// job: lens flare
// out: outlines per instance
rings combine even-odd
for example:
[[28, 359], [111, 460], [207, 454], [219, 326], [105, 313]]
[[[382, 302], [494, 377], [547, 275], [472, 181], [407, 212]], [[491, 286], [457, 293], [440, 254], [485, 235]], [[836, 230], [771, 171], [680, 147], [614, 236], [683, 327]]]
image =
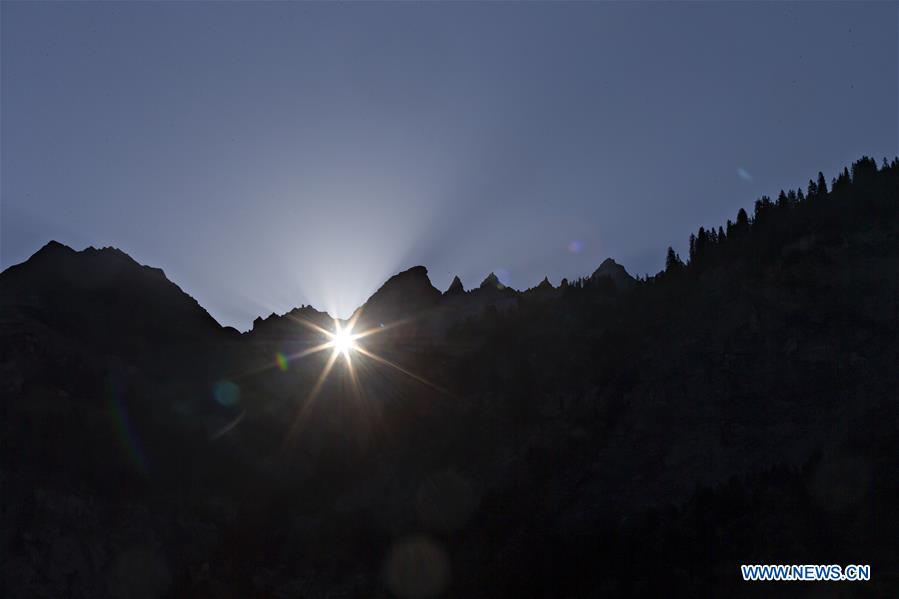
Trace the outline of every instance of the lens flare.
[[275, 359], [278, 369], [283, 372], [286, 372], [288, 368], [288, 360], [286, 356], [280, 352], [276, 352]]
[[107, 387], [108, 393], [107, 400], [115, 431], [120, 443], [136, 468], [144, 476], [148, 476], [148, 461], [141, 447], [140, 442], [128, 413], [119, 381], [111, 376], [107, 381]]

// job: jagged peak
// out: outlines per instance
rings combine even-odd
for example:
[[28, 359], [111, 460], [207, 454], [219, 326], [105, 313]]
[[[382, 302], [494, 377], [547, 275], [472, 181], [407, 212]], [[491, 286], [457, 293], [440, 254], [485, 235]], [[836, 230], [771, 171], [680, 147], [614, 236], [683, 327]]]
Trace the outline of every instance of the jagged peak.
[[590, 278], [594, 281], [602, 277], [609, 277], [615, 284], [617, 288], [630, 287], [635, 283], [635, 279], [630, 275], [624, 267], [611, 258], [606, 258], [593, 273]]
[[[119, 303], [128, 305], [128, 310], [143, 311], [150, 314], [163, 314], [163, 320], [171, 318], [175, 321], [196, 316], [220, 329], [220, 325], [195, 299], [166, 277], [161, 269], [140, 264], [125, 252], [115, 247], [96, 248], [91, 246], [79, 251], [52, 239], [24, 262], [9, 267], [1, 273], [4, 283], [14, 290], [13, 295], [29, 289], [27, 301], [44, 309], [55, 308], [65, 303], [78, 307], [80, 302], [93, 302], [97, 298], [115, 298], [117, 307], [109, 312], [117, 314], [109, 319], [111, 323], [125, 311], [117, 311]], [[160, 323], [159, 327], [164, 330], [167, 323]]]
[[[67, 269], [71, 270], [70, 261], [74, 260], [81, 264], [94, 264], [99, 265], [103, 268], [124, 266], [137, 268], [150, 272], [155, 276], [166, 278], [164, 273], [161, 269], [140, 264], [125, 252], [117, 248], [109, 246], [98, 249], [90, 246], [82, 250], [76, 250], [69, 246], [52, 239], [23, 262], [9, 267], [4, 272], [15, 272], [30, 265], [39, 265], [43, 268]], [[84, 260], [88, 262], [80, 262]]]
[[426, 267], [419, 265], [400, 272], [390, 277], [378, 290], [373, 296], [393, 288], [410, 286], [415, 287], [426, 287], [430, 289], [434, 289], [432, 284], [428, 276], [428, 272]]
[[550, 291], [555, 289], [546, 275], [538, 284], [526, 290], [527, 293], [532, 293], [536, 292], [538, 293]]
[[288, 323], [297, 323], [304, 321], [320, 324], [324, 322], [328, 322], [332, 319], [326, 312], [320, 311], [309, 305], [302, 304], [301, 306], [293, 308], [283, 314], [279, 314], [272, 312], [266, 317], [259, 316], [253, 320], [251, 329], [248, 332], [258, 331], [262, 328], [267, 328], [281, 326]]
[[616, 262], [613, 258], [606, 258], [593, 273], [592, 277], [612, 275], [614, 273], [623, 273], [628, 275], [624, 267]]
[[302, 304], [298, 307], [294, 307], [284, 315], [298, 316], [307, 315], [327, 315], [326, 312], [321, 311], [317, 309], [311, 305]]
[[31, 256], [31, 258], [43, 259], [47, 257], [82, 256], [88, 257], [113, 258], [126, 261], [160, 273], [162, 269], [141, 265], [128, 254], [121, 249], [111, 246], [105, 246], [101, 248], [97, 248], [93, 246], [89, 246], [82, 250], [76, 250], [69, 246], [55, 240], [51, 240]]
[[423, 266], [415, 266], [390, 277], [368, 300], [365, 305], [367, 309], [377, 305], [396, 302], [407, 303], [411, 302], [417, 304], [424, 302], [428, 303], [441, 295], [440, 291], [434, 287], [429, 278], [427, 268]]
[[19, 265], [14, 265], [10, 267], [11, 269], [29, 262], [36, 261], [40, 261], [74, 255], [79, 253], [72, 248], [55, 240], [51, 240], [33, 254], [24, 262]]
[[501, 282], [494, 272], [491, 272], [481, 283], [478, 288], [485, 289], [497, 289], [502, 290], [506, 288], [506, 285]]
[[76, 251], [70, 247], [55, 240], [51, 240], [38, 250], [35, 254], [39, 254], [45, 252], [58, 252], [63, 251], [67, 253]]
[[444, 295], [456, 295], [465, 293], [464, 287], [459, 277], [455, 276], [447, 289], [444, 293]]
[[122, 250], [113, 246], [104, 246], [100, 248], [97, 248], [93, 246], [89, 246], [79, 253], [91, 254], [110, 255], [132, 259], [131, 256]]

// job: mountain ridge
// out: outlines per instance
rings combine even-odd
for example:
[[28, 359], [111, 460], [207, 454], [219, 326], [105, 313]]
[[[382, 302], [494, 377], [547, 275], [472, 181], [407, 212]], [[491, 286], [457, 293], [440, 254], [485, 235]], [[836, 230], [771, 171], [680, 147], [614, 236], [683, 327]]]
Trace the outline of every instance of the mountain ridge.
[[[93, 246], [78, 250], [51, 239], [27, 259], [0, 272], [0, 279], [7, 282], [6, 287], [28, 268], [52, 268], [59, 279], [79, 286], [104, 283], [98, 277], [104, 272], [112, 276], [124, 268], [145, 282], [156, 280], [169, 289], [165, 293], [170, 303], [178, 303], [176, 296], [183, 295], [182, 311], [198, 309], [220, 329], [233, 333], [235, 328], [223, 326], [194, 298], [166, 276], [161, 268], [140, 264], [121, 249], [109, 246], [98, 249]], [[383, 319], [401, 318], [433, 307], [452, 298], [455, 305], [464, 297], [473, 302], [476, 297], [482, 303], [497, 294], [507, 298], [517, 298], [536, 291], [565, 290], [572, 284], [565, 278], [559, 287], [552, 286], [546, 277], [531, 290], [520, 291], [508, 287], [491, 271], [476, 289], [466, 291], [457, 275], [446, 292], [441, 293], [430, 280], [425, 266], [418, 265], [399, 272], [389, 278], [352, 313], [356, 316], [372, 309]], [[631, 290], [639, 282], [627, 272], [626, 268], [610, 257], [604, 259], [592, 274], [575, 281], [573, 285], [602, 285], [603, 280], [609, 280], [618, 291]], [[872, 159], [864, 157], [853, 165], [851, 175], [848, 168], [832, 180], [832, 186], [838, 188], [849, 183], [853, 175], [861, 182], [877, 174], [877, 165]], [[305, 305], [279, 315], [273, 313], [264, 318], [260, 315], [241, 334], [252, 333], [257, 324], [271, 323], [273, 318], [291, 318], [299, 310], [314, 309], [313, 321], [320, 322], [324, 312]], [[719, 239], [714, 227], [707, 231], [701, 227], [699, 233], [691, 238], [691, 252], [700, 250]], [[77, 262], [91, 259], [93, 266], [85, 271], [85, 280], [71, 281], [71, 273], [82, 268], [76, 264], [63, 268], [52, 261]], [[776, 205], [764, 195], [755, 205], [756, 220], [760, 220]], [[777, 207], [804, 197], [801, 191], [779, 195]], [[809, 181], [809, 194], [827, 186], [820, 172], [817, 182]], [[672, 269], [672, 253], [669, 249], [669, 258], [666, 269], [654, 276], [659, 277]], [[739, 215], [736, 223], [728, 222], [728, 230], [736, 229], [741, 221]], [[896, 159], [891, 165], [884, 162], [884, 168], [894, 168]], [[719, 226], [722, 238], [726, 232]], [[389, 304], [398, 304], [392, 308], [385, 308]], [[344, 323], [350, 319], [335, 319]], [[692, 254], [690, 262], [697, 262]]]
[[[307, 306], [257, 321], [253, 334], [233, 339], [204, 326], [161, 326], [156, 312], [120, 299], [140, 296], [131, 285], [115, 287], [123, 296], [68, 286], [16, 287], [31, 307], [0, 302], [0, 398], [3, 410], [4, 553], [9, 556], [9, 587], [15, 595], [60, 596], [76, 577], [83, 596], [100, 596], [135, 560], [155, 565], [147, 575], [171, 596], [276, 595], [299, 589], [307, 596], [383, 596], [385, 563], [399, 552], [422, 572], [436, 554], [452, 567], [452, 596], [634, 596], [742, 596], [747, 590], [736, 572], [748, 556], [775, 556], [786, 547], [806, 564], [822, 553], [841, 564], [869, 554], [874, 573], [892, 568], [899, 511], [892, 493], [898, 470], [899, 370], [899, 159], [881, 169], [864, 159], [831, 182], [760, 200], [722, 228], [696, 231], [686, 261], [670, 249], [665, 269], [623, 292], [605, 276], [519, 292], [486, 288], [449, 296], [432, 288], [425, 269], [410, 269], [388, 280], [369, 306], [372, 319], [394, 310], [405, 317], [342, 353], [327, 346], [308, 321], [331, 318]], [[892, 581], [884, 576], [869, 582], [872, 594], [890, 596]], [[90, 253], [101, 264], [128, 265], [119, 255]], [[159, 279], [129, 265], [139, 281]], [[104, 280], [100, 277], [75, 270], [70, 277]], [[405, 548], [425, 538], [427, 550]], [[47, 256], [69, 254], [54, 244]], [[108, 334], [91, 338], [93, 324]], [[0, 295], [11, 294], [5, 275]]]
[[[141, 264], [122, 249], [110, 245], [98, 249], [91, 245], [79, 251], [55, 240], [50, 240], [27, 259], [0, 272], [0, 276], [10, 276], [14, 273], [43, 262], [62, 259], [66, 260], [78, 257], [105, 260], [119, 260], [131, 267], [138, 268], [183, 293], [186, 299], [208, 312], [196, 299], [167, 277], [162, 268]], [[440, 293], [429, 279], [426, 266], [416, 265], [392, 275], [352, 313], [362, 313], [374, 303], [383, 303], [385, 294], [392, 296], [388, 302], [400, 300], [400, 295], [407, 292], [431, 296], [420, 305], [406, 307], [420, 309], [429, 303], [439, 303], [440, 299], [434, 292]], [[267, 316], [257, 316], [242, 334], [252, 333], [258, 326], [269, 326], [274, 319], [312, 315], [312, 320], [319, 322], [327, 312], [319, 310], [313, 306], [304, 304], [281, 314], [271, 313]], [[474, 291], [500, 291], [519, 296], [527, 292], [511, 288], [502, 283], [495, 273], [490, 272]], [[463, 296], [473, 292], [465, 290], [459, 277], [455, 276], [447, 290], [440, 295], [448, 297]], [[629, 277], [624, 269], [611, 258], [606, 258], [590, 278], [607, 275], [604, 265], [611, 264]], [[552, 286], [547, 276], [531, 289], [549, 290], [561, 288]], [[328, 316], [333, 320], [347, 322], [353, 317], [341, 319]], [[222, 325], [216, 320], [216, 324], [226, 330], [234, 327]], [[614, 278], [619, 276], [616, 270]]]

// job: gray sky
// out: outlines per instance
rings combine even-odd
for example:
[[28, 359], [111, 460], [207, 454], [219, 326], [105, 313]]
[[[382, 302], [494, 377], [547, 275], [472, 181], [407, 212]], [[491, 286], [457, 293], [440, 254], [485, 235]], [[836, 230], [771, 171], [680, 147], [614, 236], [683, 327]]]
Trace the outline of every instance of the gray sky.
[[0, 93], [0, 259], [4, 268], [25, 259], [51, 238], [80, 249], [88, 245], [119, 247], [140, 262], [160, 267], [222, 322], [246, 330], [254, 317], [308, 303], [345, 317], [390, 275], [418, 263], [428, 266], [434, 284], [444, 289], [456, 272], [470, 288], [491, 271], [516, 288], [588, 274], [609, 255], [638, 275], [660, 270], [668, 244], [683, 252], [689, 233], [701, 225], [719, 225], [760, 195], [803, 184], [823, 169], [828, 178], [861, 154], [895, 157], [899, 138], [899, 4], [894, 2], [512, 3], [58, 3], [2, 3], [2, 89]]

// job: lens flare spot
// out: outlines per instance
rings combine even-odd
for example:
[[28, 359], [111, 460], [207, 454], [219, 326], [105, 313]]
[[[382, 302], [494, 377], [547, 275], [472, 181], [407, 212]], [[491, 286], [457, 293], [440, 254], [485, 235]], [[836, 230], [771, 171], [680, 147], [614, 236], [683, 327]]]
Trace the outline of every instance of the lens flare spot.
[[108, 404], [113, 421], [116, 435], [131, 461], [145, 477], [148, 473], [148, 463], [131, 420], [125, 403], [121, 386], [116, 378], [111, 377], [107, 380]]
[[227, 380], [221, 380], [216, 382], [213, 388], [213, 396], [216, 402], [225, 407], [230, 407], [235, 405], [240, 399], [240, 388], [234, 382]]
[[288, 361], [285, 355], [280, 352], [276, 352], [275, 358], [277, 366], [282, 372], [286, 372], [288, 368]]

